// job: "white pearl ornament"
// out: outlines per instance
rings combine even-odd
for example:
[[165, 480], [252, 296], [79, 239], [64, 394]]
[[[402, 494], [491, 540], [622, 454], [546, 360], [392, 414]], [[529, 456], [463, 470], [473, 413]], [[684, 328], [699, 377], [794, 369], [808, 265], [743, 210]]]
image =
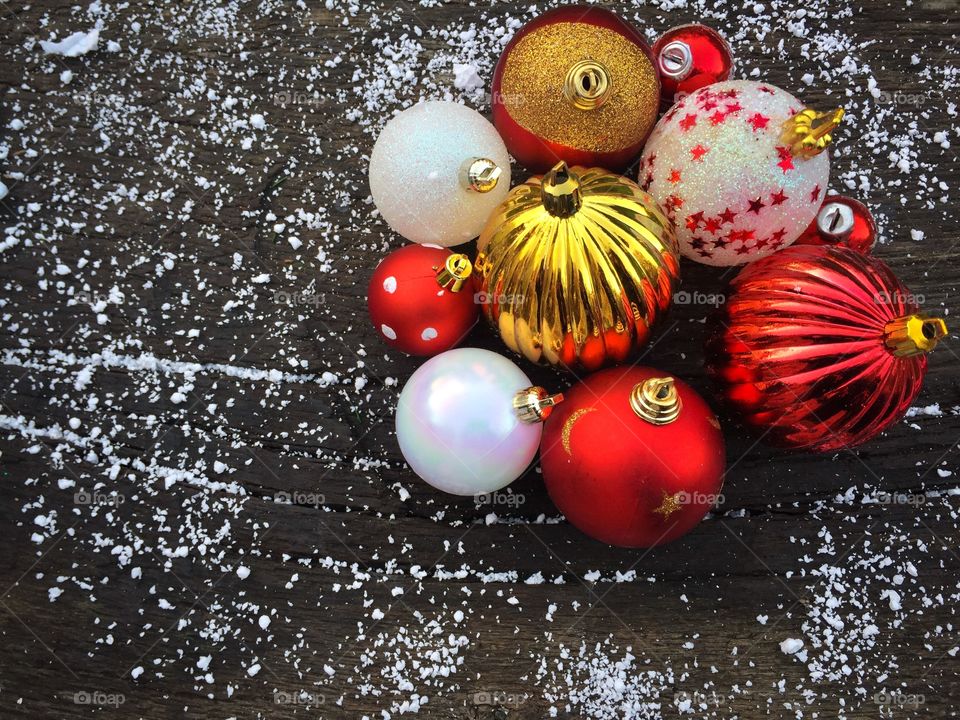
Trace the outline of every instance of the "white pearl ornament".
[[430, 101], [418, 104], [398, 114], [387, 123], [376, 142], [370, 157], [369, 180], [374, 203], [389, 226], [411, 242], [449, 247], [467, 242], [478, 236], [491, 212], [507, 195], [510, 185], [509, 155], [496, 129], [482, 115], [465, 106], [451, 102]]
[[507, 358], [487, 350], [471, 348], [459, 348], [442, 353], [425, 362], [410, 378], [400, 394], [396, 414], [396, 433], [402, 454], [414, 472], [433, 487], [453, 495], [474, 496], [501, 490], [522, 474], [534, 459], [542, 434], [541, 422], [563, 396], [550, 396], [540, 388], [532, 388], [530, 379]]

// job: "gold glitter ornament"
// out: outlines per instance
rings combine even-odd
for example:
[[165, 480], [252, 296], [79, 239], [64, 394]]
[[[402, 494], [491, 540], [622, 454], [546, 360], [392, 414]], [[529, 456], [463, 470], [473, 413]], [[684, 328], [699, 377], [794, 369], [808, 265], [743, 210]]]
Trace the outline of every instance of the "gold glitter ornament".
[[550, 11], [523, 27], [506, 47], [495, 70], [492, 93], [494, 122], [512, 155], [531, 171], [544, 172], [561, 160], [569, 164], [623, 170], [635, 159], [656, 121], [661, 84], [647, 43], [634, 27], [611, 12], [598, 7], [568, 6]]
[[567, 167], [562, 161], [544, 176], [536, 176], [512, 190], [504, 202], [493, 213], [479, 239], [475, 270], [480, 280], [484, 312], [509, 348], [535, 362], [588, 371], [625, 360], [649, 339], [653, 325], [670, 304], [679, 280], [679, 250], [672, 226], [653, 199], [630, 180], [598, 168]]

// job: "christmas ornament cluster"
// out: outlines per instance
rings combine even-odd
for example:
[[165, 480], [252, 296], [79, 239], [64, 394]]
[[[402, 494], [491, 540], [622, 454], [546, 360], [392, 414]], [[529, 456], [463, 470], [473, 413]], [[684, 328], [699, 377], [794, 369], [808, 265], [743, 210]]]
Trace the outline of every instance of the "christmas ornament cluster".
[[[829, 194], [829, 147], [844, 110], [818, 112], [772, 83], [730, 79], [734, 64], [729, 45], [716, 31], [698, 24], [671, 29], [650, 48], [635, 26], [599, 7], [568, 6], [546, 13], [519, 30], [502, 52], [492, 80], [492, 124], [472, 109], [450, 102], [423, 102], [390, 119], [371, 152], [369, 178], [374, 204], [389, 227], [413, 243], [391, 253], [376, 267], [367, 290], [370, 319], [385, 343], [408, 354], [430, 357], [409, 379], [397, 400], [396, 431], [401, 452], [413, 471], [438, 490], [467, 497], [496, 492], [518, 478], [539, 455], [546, 491], [568, 520], [592, 538], [620, 546], [649, 547], [675, 539], [694, 528], [711, 509], [720, 491], [725, 467], [724, 441], [716, 414], [683, 379], [652, 368], [624, 366], [651, 337], [680, 285], [681, 259], [713, 266], [746, 265], [731, 282], [726, 303], [710, 318], [704, 364], [730, 414], [764, 441], [784, 448], [828, 452], [865, 443], [901, 419], [921, 388], [928, 353], [947, 332], [943, 320], [927, 316], [887, 265], [870, 255], [878, 230], [867, 208], [854, 199]], [[559, 394], [534, 385], [516, 362], [488, 350], [458, 347], [482, 315], [516, 357], [585, 376]], [[510, 156], [533, 175], [511, 189]], [[477, 238], [476, 254], [449, 250]]]

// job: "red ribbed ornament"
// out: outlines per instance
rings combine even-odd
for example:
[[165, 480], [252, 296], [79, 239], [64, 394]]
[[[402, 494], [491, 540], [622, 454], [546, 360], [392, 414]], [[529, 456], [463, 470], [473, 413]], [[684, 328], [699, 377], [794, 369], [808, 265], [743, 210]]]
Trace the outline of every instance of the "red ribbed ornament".
[[792, 246], [747, 266], [733, 281], [727, 302], [714, 319], [716, 323], [706, 343], [705, 357], [708, 373], [719, 383], [724, 399], [740, 420], [774, 446], [827, 452], [865, 443], [901, 419], [919, 392], [927, 367], [926, 355], [947, 332], [944, 321], [921, 314], [915, 298], [883, 262], [845, 247]]

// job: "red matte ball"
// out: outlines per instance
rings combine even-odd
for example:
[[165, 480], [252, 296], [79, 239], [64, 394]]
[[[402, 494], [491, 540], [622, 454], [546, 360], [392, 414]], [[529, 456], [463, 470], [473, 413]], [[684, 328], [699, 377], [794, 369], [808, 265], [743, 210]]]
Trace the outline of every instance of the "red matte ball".
[[[665, 373], [648, 367], [617, 368], [597, 372], [574, 386], [546, 420], [541, 446], [542, 474], [551, 499], [571, 523], [586, 534], [605, 543], [627, 547], [650, 547], [672, 541], [693, 529], [718, 500], [725, 468], [725, 445], [718, 421], [704, 400], [685, 383]], [[678, 416], [671, 422], [656, 424], [639, 416], [630, 401], [634, 389], [652, 378], [671, 379], [680, 403]]]
[[801, 236], [795, 241], [795, 245], [843, 245], [863, 254], [870, 254], [877, 240], [877, 228], [875, 220], [867, 207], [855, 199], [839, 195], [829, 195], [824, 200], [821, 210]]
[[734, 60], [729, 44], [716, 30], [700, 24], [689, 24], [670, 29], [654, 43], [653, 53], [661, 79], [661, 95], [664, 106], [670, 106], [687, 95], [708, 85], [729, 79], [733, 70]]
[[396, 250], [383, 259], [374, 272], [368, 287], [367, 300], [370, 318], [378, 334], [388, 345], [411, 355], [431, 356], [455, 347], [464, 339], [479, 317], [479, 306], [474, 295], [475, 288], [472, 276], [466, 279], [459, 291], [453, 291], [451, 282], [444, 288], [438, 275], [453, 252], [443, 248], [414, 244]]

